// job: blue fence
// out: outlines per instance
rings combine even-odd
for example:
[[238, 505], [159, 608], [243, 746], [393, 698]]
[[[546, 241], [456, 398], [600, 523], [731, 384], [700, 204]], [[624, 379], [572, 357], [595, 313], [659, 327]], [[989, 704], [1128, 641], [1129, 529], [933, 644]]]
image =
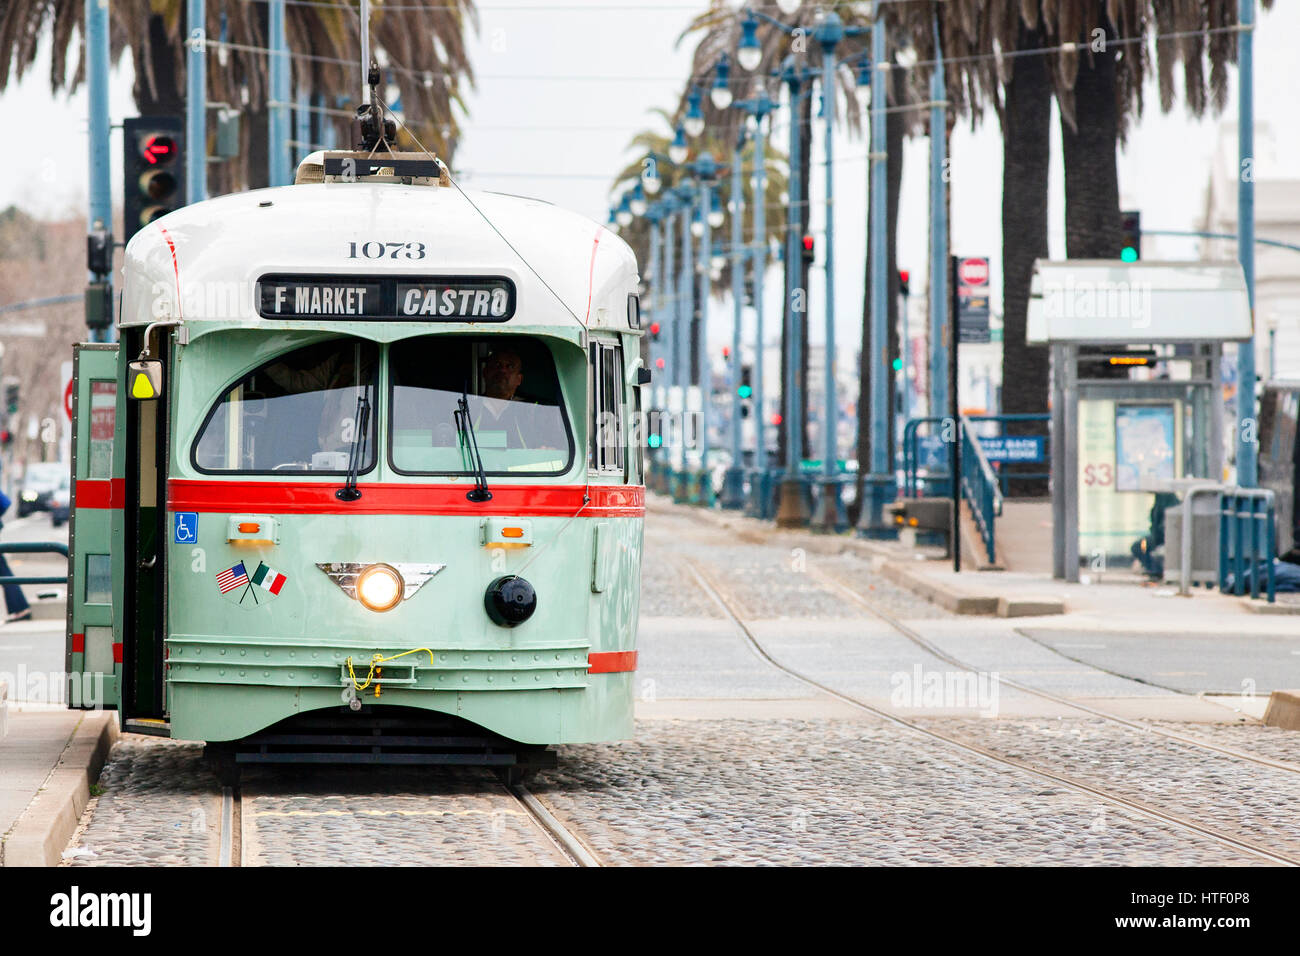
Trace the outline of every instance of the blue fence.
[[[58, 542], [9, 542], [0, 544], [0, 554], [55, 553], [67, 558], [69, 553], [68, 546]], [[67, 573], [60, 576], [0, 576], [0, 586], [6, 585], [67, 584]]]
[[1259, 599], [1262, 589], [1270, 603], [1275, 603], [1275, 518], [1273, 492], [1267, 490], [1235, 488], [1225, 490], [1220, 494], [1219, 559], [1219, 591], [1243, 595], [1248, 585], [1253, 599]]

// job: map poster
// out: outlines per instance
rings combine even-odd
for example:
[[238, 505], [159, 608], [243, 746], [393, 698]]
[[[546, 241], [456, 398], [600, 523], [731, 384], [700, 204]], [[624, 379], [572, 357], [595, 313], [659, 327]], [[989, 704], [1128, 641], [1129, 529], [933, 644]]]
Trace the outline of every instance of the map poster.
[[1133, 404], [1117, 403], [1115, 407], [1115, 489], [1119, 492], [1137, 492], [1143, 479], [1172, 479], [1178, 477], [1176, 411], [1173, 403], [1151, 403]]

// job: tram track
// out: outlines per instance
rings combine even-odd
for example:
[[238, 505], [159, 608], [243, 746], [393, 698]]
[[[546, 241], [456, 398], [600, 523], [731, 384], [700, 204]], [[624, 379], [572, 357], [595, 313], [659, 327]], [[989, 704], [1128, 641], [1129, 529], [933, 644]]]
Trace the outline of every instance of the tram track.
[[[1153, 734], [1187, 746], [1286, 772], [1300, 773], [1300, 764], [1276, 759], [1163, 728], [1146, 721], [1132, 719], [999, 675], [999, 683], [1019, 691], [1140, 732]], [[811, 576], [889, 626], [926, 652], [954, 667], [973, 672], [979, 669], [945, 651], [915, 630], [873, 604], [829, 572], [809, 566], [806, 570]]]
[[534, 795], [521, 784], [507, 785], [506, 789], [536, 826], [542, 831], [561, 854], [573, 865], [579, 867], [599, 867], [603, 865], [600, 861], [572, 831], [567, 827]]
[[242, 794], [239, 787], [222, 787], [221, 818], [218, 863], [219, 867], [241, 867], [243, 863], [243, 817]]
[[1221, 846], [1283, 866], [1300, 866], [1300, 857], [1277, 851], [1195, 820], [1032, 761], [1010, 756], [954, 734], [942, 731], [838, 690], [778, 661], [764, 646], [744, 620], [722, 587], [696, 560], [687, 557], [686, 564], [702, 590], [713, 599], [739, 634], [759, 657], [778, 670], [803, 684], [894, 725], [910, 730], [969, 754], [974, 754], [996, 764], [1010, 768], [1137, 814], [1148, 819], [1213, 841]]

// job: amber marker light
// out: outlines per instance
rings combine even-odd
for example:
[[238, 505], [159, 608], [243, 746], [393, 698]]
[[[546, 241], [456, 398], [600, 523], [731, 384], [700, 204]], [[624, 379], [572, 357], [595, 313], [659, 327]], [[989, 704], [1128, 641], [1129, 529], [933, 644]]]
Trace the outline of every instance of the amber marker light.
[[373, 611], [380, 612], [390, 610], [401, 601], [404, 589], [404, 583], [399, 573], [392, 567], [386, 564], [374, 564], [363, 570], [357, 579], [356, 586], [357, 598], [364, 606]]

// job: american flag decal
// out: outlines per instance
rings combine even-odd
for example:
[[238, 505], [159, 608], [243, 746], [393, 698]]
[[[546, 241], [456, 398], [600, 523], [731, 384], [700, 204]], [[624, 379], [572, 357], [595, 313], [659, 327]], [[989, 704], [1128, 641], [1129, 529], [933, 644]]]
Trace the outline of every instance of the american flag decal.
[[224, 594], [231, 590], [249, 584], [249, 579], [244, 564], [241, 562], [217, 574], [216, 578], [220, 593]]

